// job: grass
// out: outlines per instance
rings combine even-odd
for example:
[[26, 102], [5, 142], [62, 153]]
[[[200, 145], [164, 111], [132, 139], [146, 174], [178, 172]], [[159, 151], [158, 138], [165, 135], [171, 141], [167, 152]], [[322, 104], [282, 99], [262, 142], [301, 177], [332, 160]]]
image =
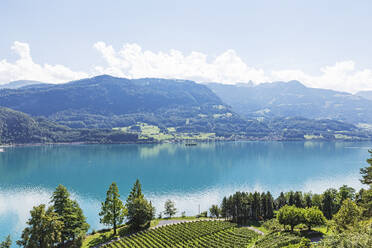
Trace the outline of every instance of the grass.
[[256, 221], [252, 220], [245, 224], [245, 226], [251, 226], [261, 231], [265, 234], [269, 233], [271, 231], [267, 229], [263, 226], [263, 224], [265, 222], [261, 221]]
[[146, 140], [147, 139], [152, 138], [158, 141], [175, 140], [196, 140], [200, 141], [212, 139], [215, 139], [216, 137], [215, 133], [177, 133], [175, 127], [169, 127], [165, 130], [161, 130], [158, 126], [152, 125], [145, 123], [138, 123], [135, 125], [124, 127], [117, 127], [112, 130], [119, 130], [126, 133], [137, 133], [140, 139]]
[[327, 226], [318, 226], [320, 227], [316, 227], [312, 228], [312, 230], [322, 233], [324, 235], [332, 235], [332, 232], [330, 228], [327, 228]]
[[[115, 237], [114, 234], [113, 229], [105, 229], [98, 231], [93, 234], [87, 235], [82, 244], [81, 248], [88, 248], [93, 247], [111, 240]], [[116, 235], [116, 237], [120, 236], [124, 236], [128, 234], [128, 230], [127, 226], [123, 225], [117, 229], [118, 235]]]

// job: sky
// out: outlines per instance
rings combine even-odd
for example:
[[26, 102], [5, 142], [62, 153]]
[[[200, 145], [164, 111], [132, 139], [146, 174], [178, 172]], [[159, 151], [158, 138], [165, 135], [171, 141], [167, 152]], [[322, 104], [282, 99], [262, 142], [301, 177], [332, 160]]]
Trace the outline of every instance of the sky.
[[61, 1], [39, 0], [0, 0], [0, 84], [23, 79], [55, 83], [59, 83], [102, 74], [131, 78], [152, 77], [190, 79], [199, 82], [219, 82], [229, 84], [252, 81], [257, 84], [264, 82], [298, 80], [310, 87], [333, 89], [354, 93], [361, 90], [372, 90], [372, 1], [315, 0], [311, 1], [299, 0], [222, 1], [216, 0], [211, 1], [139, 0], [134, 1], [114, 0], [99, 1], [95, 0], [65, 0]]

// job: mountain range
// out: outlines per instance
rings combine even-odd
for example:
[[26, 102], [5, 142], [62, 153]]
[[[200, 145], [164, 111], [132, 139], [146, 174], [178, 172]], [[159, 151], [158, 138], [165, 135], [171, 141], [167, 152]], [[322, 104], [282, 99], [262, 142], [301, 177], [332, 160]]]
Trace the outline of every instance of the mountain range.
[[0, 89], [18, 89], [24, 87], [31, 86], [35, 87], [36, 86], [40, 86], [46, 84], [48, 84], [43, 82], [38, 81], [28, 80], [17, 80], [19, 81], [14, 81], [4, 84], [0, 84]]
[[257, 85], [251, 85], [245, 86], [244, 84], [234, 85], [230, 85], [211, 83], [206, 85], [227, 104], [231, 106], [237, 113], [247, 118], [257, 118], [261, 117], [270, 119], [276, 117], [303, 117], [311, 119], [331, 119], [355, 124], [364, 123], [372, 123], [372, 100], [360, 95], [354, 95], [349, 93], [330, 90], [307, 87], [297, 81], [286, 82], [264, 83]]
[[357, 95], [363, 97], [367, 99], [372, 100], [372, 91], [360, 91], [355, 94]]
[[[324, 139], [368, 139], [372, 137], [370, 131], [356, 126], [362, 123], [366, 126], [372, 123], [372, 116], [371, 112], [372, 102], [363, 96], [328, 90], [308, 88], [296, 81], [286, 82], [266, 83], [258, 85], [248, 84], [225, 85], [216, 83], [200, 84], [191, 81], [153, 78], [133, 79], [119, 78], [105, 75], [59, 84], [50, 84], [33, 81], [10, 83], [11, 87], [0, 89], [0, 125], [1, 139], [3, 143], [26, 143], [27, 137], [30, 143], [41, 142], [116, 142], [140, 141], [140, 136], [120, 136], [120, 128], [129, 127], [124, 130], [133, 130], [140, 123], [157, 127], [163, 134], [173, 130], [178, 133], [215, 133], [217, 137], [231, 138], [278, 140], [299, 140], [307, 138]], [[17, 130], [22, 134], [16, 141], [13, 137]]]

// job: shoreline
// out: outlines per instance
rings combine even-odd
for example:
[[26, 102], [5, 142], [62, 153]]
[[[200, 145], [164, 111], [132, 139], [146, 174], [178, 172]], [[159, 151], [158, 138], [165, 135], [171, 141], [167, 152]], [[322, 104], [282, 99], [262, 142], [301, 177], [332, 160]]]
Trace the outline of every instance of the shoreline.
[[[64, 145], [110, 145], [133, 144], [139, 144], [137, 145], [146, 144], [186, 144], [187, 140], [179, 140], [175, 141], [163, 141], [141, 142], [116, 142], [110, 143], [88, 142], [60, 142], [38, 143], [30, 143], [4, 144], [0, 144], [0, 152], [4, 152], [2, 148], [19, 147], [47, 146]], [[194, 143], [199, 144], [209, 143], [232, 142], [258, 142], [256, 141], [263, 142], [345, 142], [349, 143], [366, 142], [372, 142], [372, 139], [353, 139], [355, 140], [347, 139], [224, 139], [226, 140], [219, 139], [214, 140], [193, 140]]]

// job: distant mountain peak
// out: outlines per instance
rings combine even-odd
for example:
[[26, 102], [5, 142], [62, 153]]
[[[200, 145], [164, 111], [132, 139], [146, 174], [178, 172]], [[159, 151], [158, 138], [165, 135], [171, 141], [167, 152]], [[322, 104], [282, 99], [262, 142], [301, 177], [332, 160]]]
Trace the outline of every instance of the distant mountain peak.
[[17, 89], [26, 86], [36, 85], [49, 84], [47, 83], [38, 81], [30, 80], [18, 80], [16, 81], [12, 81], [8, 83], [2, 84], [0, 84], [0, 89]]

